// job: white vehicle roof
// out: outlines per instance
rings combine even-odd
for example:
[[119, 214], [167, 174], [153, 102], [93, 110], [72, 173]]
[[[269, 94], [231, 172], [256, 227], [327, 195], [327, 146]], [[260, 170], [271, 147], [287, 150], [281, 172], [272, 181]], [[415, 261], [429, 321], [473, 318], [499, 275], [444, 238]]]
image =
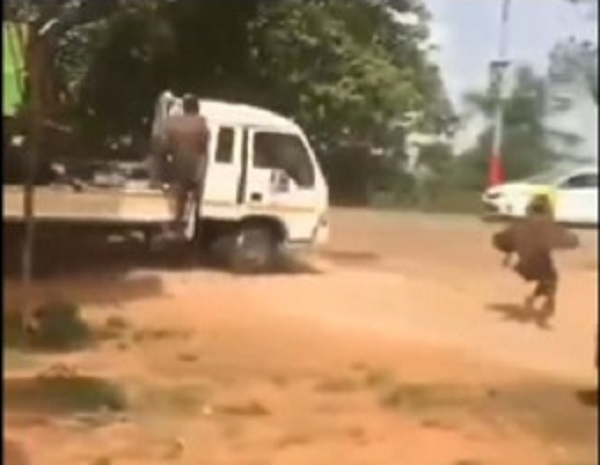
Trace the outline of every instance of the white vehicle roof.
[[[283, 131], [294, 132], [300, 132], [299, 126], [292, 120], [269, 110], [245, 104], [231, 103], [222, 101], [199, 99], [201, 113], [209, 123], [220, 125], [233, 125], [261, 127], [267, 127]], [[180, 98], [172, 98], [173, 105], [169, 111], [170, 115], [181, 113], [181, 108], [182, 102]]]
[[594, 165], [588, 165], [586, 166], [575, 166], [555, 168], [544, 172], [542, 172], [524, 179], [520, 182], [529, 183], [545, 183], [558, 181], [568, 176], [572, 176], [580, 174], [598, 174], [598, 167]]

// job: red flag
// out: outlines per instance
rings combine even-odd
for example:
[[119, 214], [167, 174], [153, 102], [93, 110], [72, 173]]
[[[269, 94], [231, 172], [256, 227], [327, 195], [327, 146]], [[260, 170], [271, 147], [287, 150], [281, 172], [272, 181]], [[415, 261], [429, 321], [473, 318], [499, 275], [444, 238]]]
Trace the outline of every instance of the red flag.
[[503, 167], [501, 158], [498, 154], [494, 154], [491, 158], [489, 167], [488, 180], [488, 186], [491, 187], [496, 186], [503, 183], [505, 179]]

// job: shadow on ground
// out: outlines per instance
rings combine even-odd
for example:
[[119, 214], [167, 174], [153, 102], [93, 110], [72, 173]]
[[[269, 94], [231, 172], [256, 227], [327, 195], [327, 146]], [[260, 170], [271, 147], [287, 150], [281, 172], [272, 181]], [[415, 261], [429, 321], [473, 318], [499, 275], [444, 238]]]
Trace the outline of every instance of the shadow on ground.
[[324, 250], [320, 255], [324, 258], [336, 263], [352, 265], [353, 264], [365, 264], [374, 263], [380, 261], [379, 255], [370, 251], [353, 251], [331, 250]]
[[598, 405], [598, 389], [590, 389], [588, 390], [582, 390], [577, 392], [576, 395], [577, 398], [581, 404], [588, 407], [597, 409]]
[[[209, 270], [226, 272], [224, 267], [211, 258], [196, 256], [190, 247], [175, 244], [159, 252], [152, 252], [142, 243], [134, 241], [124, 241], [111, 243], [104, 238], [91, 238], [71, 234], [49, 240], [43, 236], [36, 245], [34, 252], [34, 267], [35, 293], [42, 295], [44, 299], [65, 297], [81, 305], [118, 305], [137, 300], [159, 296], [164, 293], [161, 273]], [[17, 308], [21, 299], [20, 279], [21, 259], [20, 240], [13, 235], [3, 239], [4, 304], [5, 308]], [[309, 263], [291, 258], [282, 261], [281, 266], [273, 273], [296, 274], [319, 273]]]
[[[37, 305], [48, 300], [67, 299], [80, 305], [101, 305], [122, 304], [140, 299], [154, 297], [163, 294], [163, 285], [159, 275], [155, 273], [132, 274], [139, 268], [138, 259], [141, 255], [135, 247], [109, 244], [96, 241], [85, 241], [77, 237], [65, 236], [55, 241], [42, 240], [36, 244], [34, 251], [33, 273], [34, 277], [33, 289], [28, 297]], [[21, 252], [20, 241], [5, 235], [3, 242], [3, 282], [5, 291], [3, 299], [4, 308], [10, 311], [21, 306], [23, 290], [21, 286]]]
[[498, 314], [506, 321], [527, 325], [529, 324], [537, 326], [538, 328], [549, 329], [549, 324], [546, 320], [541, 312], [535, 309], [526, 308], [523, 305], [511, 303], [496, 303], [486, 306], [487, 310]]

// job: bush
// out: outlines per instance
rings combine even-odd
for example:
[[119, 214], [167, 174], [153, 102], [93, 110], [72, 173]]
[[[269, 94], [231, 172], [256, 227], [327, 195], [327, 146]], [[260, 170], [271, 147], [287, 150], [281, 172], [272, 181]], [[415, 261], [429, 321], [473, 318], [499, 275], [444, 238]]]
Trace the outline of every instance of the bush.
[[12, 378], [5, 381], [4, 401], [7, 408], [12, 410], [39, 411], [62, 413], [79, 412], [98, 412], [104, 410], [119, 412], [127, 409], [127, 398], [121, 387], [112, 382], [99, 378], [84, 376], [75, 375], [71, 376], [40, 376], [33, 378]]
[[62, 301], [58, 301], [44, 304], [34, 312], [35, 326], [31, 333], [30, 341], [32, 347], [40, 349], [61, 350], [67, 350], [77, 348], [89, 342], [91, 334], [89, 327], [81, 317], [79, 307], [75, 304]]

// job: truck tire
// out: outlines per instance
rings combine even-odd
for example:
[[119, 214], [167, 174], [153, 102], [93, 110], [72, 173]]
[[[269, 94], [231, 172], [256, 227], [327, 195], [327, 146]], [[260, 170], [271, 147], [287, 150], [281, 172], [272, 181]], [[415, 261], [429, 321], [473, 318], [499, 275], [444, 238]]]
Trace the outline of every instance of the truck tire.
[[278, 246], [276, 236], [272, 228], [268, 224], [251, 223], [242, 224], [233, 235], [230, 252], [230, 267], [235, 273], [244, 274], [254, 274], [267, 272], [272, 270], [276, 261]]

